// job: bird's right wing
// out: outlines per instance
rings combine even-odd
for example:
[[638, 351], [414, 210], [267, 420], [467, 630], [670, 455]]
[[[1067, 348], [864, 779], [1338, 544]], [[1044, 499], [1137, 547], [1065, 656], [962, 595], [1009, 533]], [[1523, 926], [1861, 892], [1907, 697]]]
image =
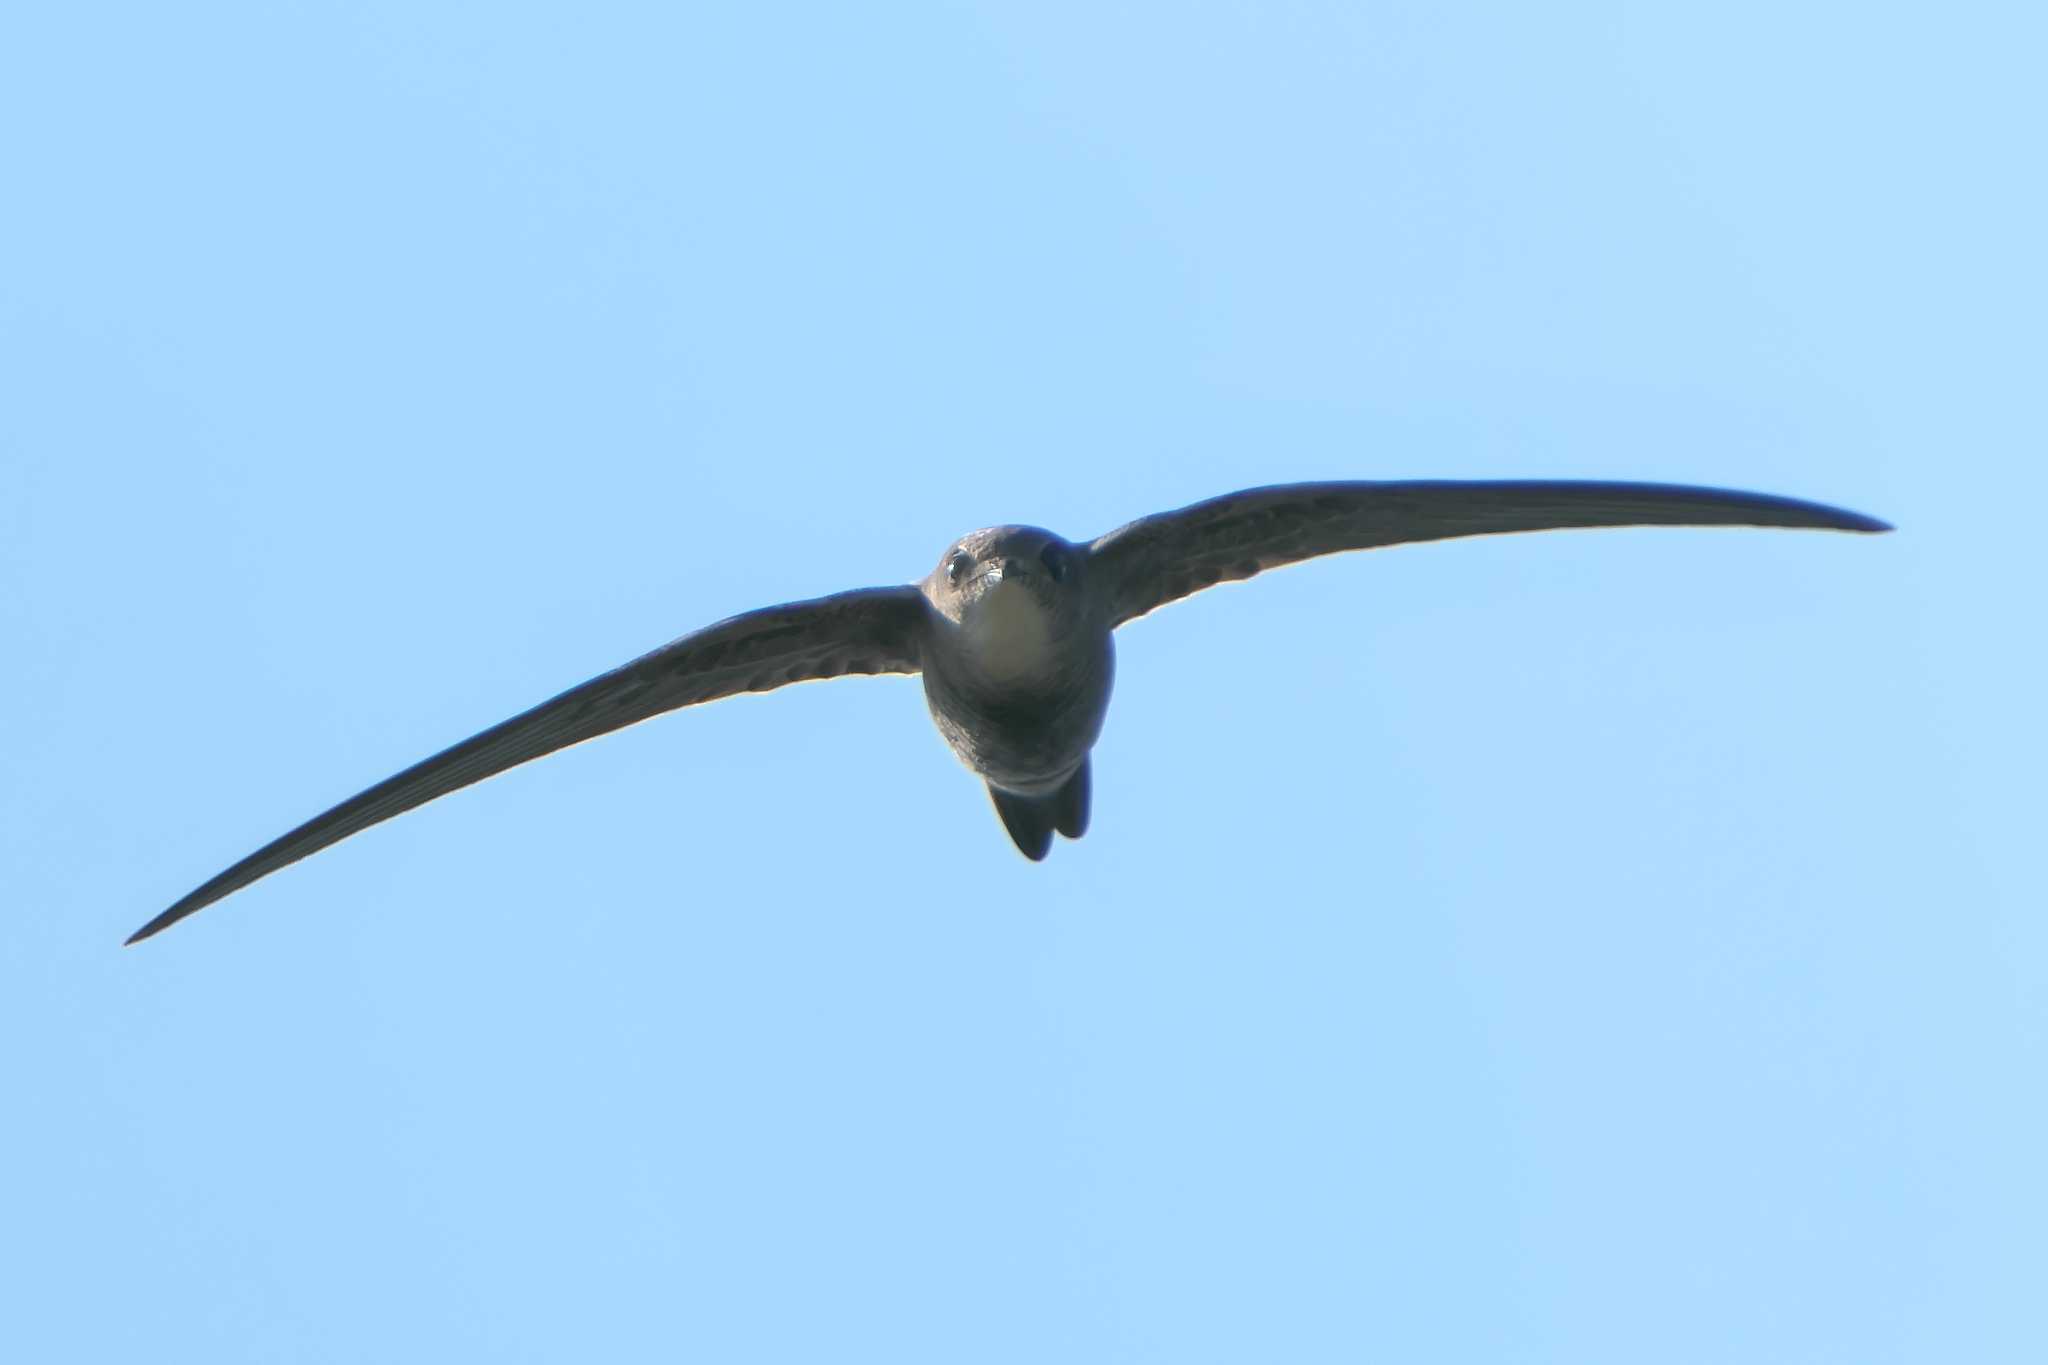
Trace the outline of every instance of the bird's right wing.
[[1356, 481], [1281, 485], [1245, 490], [1132, 522], [1097, 539], [1089, 548], [1089, 572], [1109, 600], [1111, 625], [1119, 625], [1198, 590], [1324, 554], [1447, 538], [1552, 529], [1659, 525], [1680, 526], [1744, 525], [1870, 532], [1890, 529], [1884, 522], [1842, 509], [1780, 496], [1682, 485], [1580, 481]]
[[259, 878], [416, 806], [534, 759], [684, 706], [798, 682], [850, 674], [919, 673], [927, 609], [924, 597], [914, 586], [850, 592], [748, 612], [687, 635], [612, 672], [601, 675], [397, 774], [301, 825], [209, 880], [147, 923], [127, 941], [137, 943]]

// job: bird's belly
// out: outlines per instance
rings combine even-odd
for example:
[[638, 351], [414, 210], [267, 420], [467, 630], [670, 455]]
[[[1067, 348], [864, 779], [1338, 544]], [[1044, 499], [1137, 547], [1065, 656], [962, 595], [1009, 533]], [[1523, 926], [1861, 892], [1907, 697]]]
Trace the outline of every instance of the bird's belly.
[[1005, 790], [1028, 795], [1057, 790], [1085, 758], [1099, 736], [1113, 680], [1107, 649], [1096, 668], [1054, 685], [1025, 689], [994, 688], [928, 668], [923, 675], [927, 699], [936, 727], [961, 761], [984, 779]]

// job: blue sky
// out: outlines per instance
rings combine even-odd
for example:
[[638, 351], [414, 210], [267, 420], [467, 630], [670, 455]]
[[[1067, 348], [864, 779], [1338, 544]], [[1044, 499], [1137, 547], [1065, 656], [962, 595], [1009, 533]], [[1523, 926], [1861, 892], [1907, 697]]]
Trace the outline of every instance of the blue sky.
[[[20, 6], [0, 23], [0, 848], [9, 931], [0, 940], [0, 1343], [19, 1360], [2024, 1361], [2043, 1358], [2048, 943], [2040, 869], [2043, 270], [2041, 19], [2024, 7], [1253, 4], [757, 6]], [[762, 603], [921, 576], [959, 532], [1016, 520], [1081, 536], [1235, 487], [1293, 479], [1550, 476], [1713, 482], [1824, 499], [1897, 521], [1894, 537], [1670, 530], [1503, 538], [1340, 557], [1201, 596], [1123, 631], [1090, 837], [1030, 866], [932, 732], [914, 680], [846, 681], [680, 713], [446, 799], [290, 869], [135, 951], [120, 938], [191, 886], [302, 818], [452, 741], [695, 626]]]

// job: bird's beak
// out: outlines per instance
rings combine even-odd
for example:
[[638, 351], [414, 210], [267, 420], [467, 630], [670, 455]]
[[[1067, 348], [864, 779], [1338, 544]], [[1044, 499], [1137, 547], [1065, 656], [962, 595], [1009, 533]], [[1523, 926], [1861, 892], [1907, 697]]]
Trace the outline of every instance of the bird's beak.
[[991, 563], [984, 568], [978, 577], [974, 597], [987, 601], [999, 596], [1007, 598], [1014, 592], [1042, 602], [1045, 597], [1045, 584], [1026, 561], [1015, 558], [1005, 558]]

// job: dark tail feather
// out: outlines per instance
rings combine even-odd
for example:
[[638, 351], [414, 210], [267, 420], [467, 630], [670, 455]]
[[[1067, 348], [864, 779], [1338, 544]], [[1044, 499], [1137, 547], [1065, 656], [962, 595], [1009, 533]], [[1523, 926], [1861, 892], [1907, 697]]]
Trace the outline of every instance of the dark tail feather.
[[990, 785], [989, 791], [1002, 822], [1020, 851], [1028, 858], [1037, 862], [1047, 856], [1055, 830], [1070, 838], [1079, 838], [1087, 828], [1090, 810], [1090, 768], [1086, 760], [1058, 791], [1048, 796], [1018, 795]]
[[1053, 798], [1021, 796], [990, 785], [989, 791], [1003, 823], [1019, 850], [1029, 859], [1040, 862], [1047, 854], [1053, 838], [1054, 819], [1051, 807]]
[[1053, 824], [1060, 834], [1072, 839], [1078, 839], [1085, 833], [1089, 822], [1091, 799], [1090, 761], [1085, 757], [1082, 764], [1053, 798], [1054, 807]]

